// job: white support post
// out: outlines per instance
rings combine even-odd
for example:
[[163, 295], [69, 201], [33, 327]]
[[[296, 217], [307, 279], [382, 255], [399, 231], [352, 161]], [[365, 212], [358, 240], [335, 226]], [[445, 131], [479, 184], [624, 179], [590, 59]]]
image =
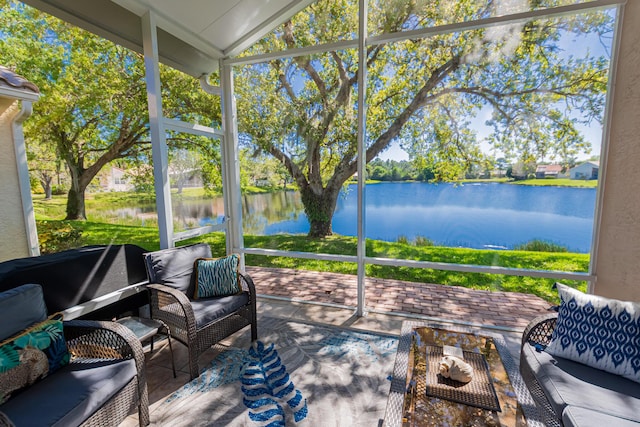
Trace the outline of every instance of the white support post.
[[150, 133], [151, 137], [154, 174], [154, 182], [160, 242], [160, 249], [174, 247], [173, 238], [173, 223], [171, 203], [170, 185], [168, 173], [168, 151], [163, 117], [162, 102], [156, 22], [153, 12], [149, 11], [141, 18], [143, 38], [145, 71], [146, 78]]
[[602, 130], [601, 147], [596, 198], [596, 204], [593, 225], [588, 273], [593, 279], [587, 281], [587, 293], [593, 294], [595, 291], [597, 276], [597, 266], [604, 201], [604, 197], [606, 186], [607, 167], [609, 155], [609, 148], [611, 137], [613, 114], [614, 96], [616, 87], [615, 83], [617, 74], [623, 23], [625, 5], [621, 4], [617, 8], [615, 23], [614, 36], [612, 44], [609, 74], [607, 85], [604, 119]]
[[39, 243], [31, 194], [31, 189], [28, 169], [26, 149], [22, 124], [32, 113], [33, 110], [31, 101], [23, 100], [22, 102], [21, 109], [12, 121], [13, 138], [19, 179], [19, 190], [20, 190], [26, 235], [28, 243], [29, 256], [40, 256]]
[[361, 317], [365, 315], [365, 257], [366, 253], [365, 216], [365, 175], [366, 153], [366, 98], [367, 58], [366, 42], [367, 34], [367, 0], [359, 0], [359, 41], [358, 45], [359, 57], [358, 90], [357, 133], [358, 157], [357, 161], [358, 181], [357, 234], [357, 301], [356, 316]]
[[223, 192], [225, 207], [225, 215], [228, 220], [227, 224], [226, 247], [227, 253], [241, 252], [241, 269], [244, 270], [244, 255], [241, 251], [244, 247], [243, 237], [241, 196], [237, 122], [237, 112], [235, 102], [232, 65], [224, 65], [221, 60], [219, 68], [222, 97], [223, 130], [224, 136], [221, 142], [221, 156], [223, 161], [222, 170]]

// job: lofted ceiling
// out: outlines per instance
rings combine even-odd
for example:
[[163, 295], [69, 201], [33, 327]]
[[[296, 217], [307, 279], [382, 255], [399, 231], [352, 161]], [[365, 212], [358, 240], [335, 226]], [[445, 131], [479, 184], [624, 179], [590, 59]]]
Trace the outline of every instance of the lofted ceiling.
[[158, 46], [160, 61], [196, 77], [209, 73], [217, 68], [220, 59], [237, 55], [289, 18], [310, 4], [314, 0], [21, 0], [27, 4], [138, 52], [142, 52], [142, 40], [141, 17], [150, 10], [155, 14], [158, 30]]

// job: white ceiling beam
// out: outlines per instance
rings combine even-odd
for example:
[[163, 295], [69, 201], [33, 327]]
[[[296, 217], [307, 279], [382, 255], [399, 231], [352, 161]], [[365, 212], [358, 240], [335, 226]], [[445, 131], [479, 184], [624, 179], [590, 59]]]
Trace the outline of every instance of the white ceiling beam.
[[278, 26], [314, 2], [316, 0], [295, 0], [290, 3], [273, 14], [256, 27], [234, 43], [224, 51], [225, 57], [232, 57], [239, 54], [254, 44]]
[[153, 2], [148, 2], [143, 4], [138, 0], [112, 0], [113, 2], [122, 6], [142, 17], [147, 10], [152, 10], [156, 18], [156, 23], [157, 27], [162, 29], [211, 57], [217, 59], [223, 58], [225, 56], [224, 52], [213, 44], [199, 37], [188, 27], [188, 23], [177, 22], [164, 14], [162, 11], [155, 7]]

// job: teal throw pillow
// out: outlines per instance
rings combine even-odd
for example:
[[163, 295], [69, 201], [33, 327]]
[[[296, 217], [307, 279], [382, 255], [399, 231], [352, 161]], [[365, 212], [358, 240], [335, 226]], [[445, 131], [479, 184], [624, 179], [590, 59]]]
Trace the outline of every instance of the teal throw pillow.
[[585, 294], [568, 286], [556, 283], [561, 302], [557, 322], [550, 342], [546, 349], [548, 353], [628, 378], [640, 384], [640, 304]]
[[217, 297], [233, 295], [241, 293], [242, 289], [240, 285], [238, 272], [239, 262], [239, 258], [235, 253], [226, 257], [213, 259], [211, 258], [199, 258], [195, 261], [196, 283], [194, 299], [209, 297]]
[[65, 365], [69, 364], [70, 356], [63, 333], [62, 314], [58, 313], [51, 316], [46, 320], [27, 329], [19, 334], [8, 339], [0, 344], [0, 405], [8, 400], [13, 393], [32, 384]]

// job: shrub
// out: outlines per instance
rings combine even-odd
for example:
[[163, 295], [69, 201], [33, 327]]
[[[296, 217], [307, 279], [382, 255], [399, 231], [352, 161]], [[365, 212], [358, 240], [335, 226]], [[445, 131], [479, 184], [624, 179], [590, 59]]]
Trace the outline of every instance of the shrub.
[[407, 237], [403, 235], [399, 235], [397, 239], [397, 243], [405, 244], [409, 244], [409, 241]]
[[52, 195], [63, 195], [67, 194], [67, 189], [62, 185], [53, 185], [52, 188]]
[[431, 247], [435, 246], [435, 245], [434, 241], [428, 238], [421, 236], [416, 236], [414, 243], [416, 247]]
[[538, 240], [536, 239], [516, 246], [514, 249], [516, 250], [525, 251], [548, 252], [568, 252], [568, 249], [565, 247], [548, 241]]
[[72, 223], [61, 221], [38, 221], [38, 234], [41, 254], [57, 253], [61, 251], [78, 247], [82, 245], [81, 237], [82, 231], [74, 227]]

